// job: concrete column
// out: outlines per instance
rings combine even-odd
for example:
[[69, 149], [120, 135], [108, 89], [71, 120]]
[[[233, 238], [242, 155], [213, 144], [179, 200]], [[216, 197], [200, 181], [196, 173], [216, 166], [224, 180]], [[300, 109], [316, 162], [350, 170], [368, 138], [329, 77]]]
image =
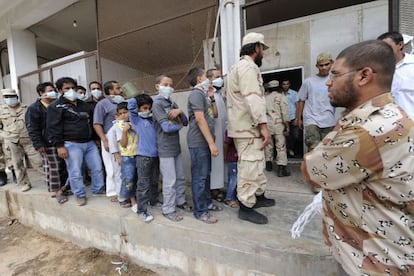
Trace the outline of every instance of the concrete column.
[[11, 84], [11, 88], [18, 90], [18, 76], [29, 72], [38, 69], [37, 56], [36, 49], [35, 38], [34, 34], [28, 31], [23, 30], [19, 30], [9, 29], [7, 39], [7, 43], [9, 59], [10, 70]]
[[221, 0], [220, 2], [221, 8], [222, 6], [220, 17], [221, 15], [221, 36], [222, 58], [222, 70], [223, 76], [227, 74], [233, 64], [234, 64], [238, 61], [241, 42], [240, 12], [240, 0]]

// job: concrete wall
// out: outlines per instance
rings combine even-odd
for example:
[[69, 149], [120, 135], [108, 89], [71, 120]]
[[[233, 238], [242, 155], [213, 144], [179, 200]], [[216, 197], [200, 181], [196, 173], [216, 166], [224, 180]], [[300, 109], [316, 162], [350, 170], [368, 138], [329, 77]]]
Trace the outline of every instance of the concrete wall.
[[[264, 71], [304, 65], [305, 71], [305, 77], [313, 75], [317, 72], [315, 65], [317, 55], [322, 52], [329, 51], [335, 57], [341, 50], [350, 45], [368, 39], [376, 39], [376, 37], [388, 29], [388, 1], [381, 0], [322, 13], [257, 28], [248, 31], [262, 32], [265, 36], [265, 41], [270, 47], [265, 53], [263, 64], [261, 68]], [[278, 51], [279, 55], [275, 56]]]

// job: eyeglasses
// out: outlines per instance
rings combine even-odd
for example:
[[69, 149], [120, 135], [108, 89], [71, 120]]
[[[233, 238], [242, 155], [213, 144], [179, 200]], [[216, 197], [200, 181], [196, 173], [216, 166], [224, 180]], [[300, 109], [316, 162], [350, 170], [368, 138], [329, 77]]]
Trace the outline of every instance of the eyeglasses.
[[343, 73], [339, 73], [337, 74], [330, 72], [328, 76], [329, 80], [332, 80], [345, 75], [356, 72], [361, 70], [363, 69], [357, 69], [355, 70], [350, 71]]

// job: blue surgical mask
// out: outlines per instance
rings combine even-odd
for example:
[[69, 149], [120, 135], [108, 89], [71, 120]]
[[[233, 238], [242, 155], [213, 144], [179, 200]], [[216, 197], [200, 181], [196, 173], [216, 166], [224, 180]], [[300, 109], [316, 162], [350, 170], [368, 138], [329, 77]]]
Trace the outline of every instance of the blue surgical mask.
[[102, 91], [97, 89], [95, 89], [91, 91], [91, 95], [95, 98], [98, 99], [102, 97]]
[[118, 104], [124, 101], [125, 100], [124, 97], [123, 97], [120, 95], [115, 95], [112, 99], [113, 102], [117, 104]]
[[159, 95], [167, 99], [169, 99], [172, 94], [174, 91], [175, 90], [171, 87], [167, 86], [161, 86], [160, 84], [159, 89]]
[[86, 101], [88, 98], [89, 97], [85, 94], [78, 93], [78, 99], [82, 101]]
[[152, 117], [152, 113], [149, 111], [147, 112], [138, 112], [138, 115], [143, 118], [148, 118]]
[[200, 83], [200, 85], [204, 91], [208, 91], [208, 90], [210, 86], [210, 81], [209, 79], [205, 79], [204, 81]]
[[47, 92], [44, 98], [53, 99], [57, 99], [58, 97], [58, 93], [54, 91], [51, 91]]
[[71, 101], [75, 101], [78, 97], [78, 93], [73, 89], [69, 89], [68, 91], [64, 92], [63, 97], [64, 97], [68, 100]]
[[214, 87], [219, 89], [219, 88], [223, 87], [224, 82], [222, 78], [217, 78], [213, 80], [212, 83], [212, 84]]
[[18, 103], [19, 105], [19, 101], [17, 97], [14, 97], [10, 98], [4, 98], [4, 101], [6, 105], [13, 107], [17, 105]]

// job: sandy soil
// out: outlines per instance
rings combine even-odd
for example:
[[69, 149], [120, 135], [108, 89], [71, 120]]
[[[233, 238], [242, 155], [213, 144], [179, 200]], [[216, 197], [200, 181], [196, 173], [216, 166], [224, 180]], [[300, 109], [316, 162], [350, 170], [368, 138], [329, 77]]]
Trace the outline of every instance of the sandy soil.
[[[23, 226], [17, 220], [4, 219], [0, 219], [0, 275], [4, 276], [15, 275], [32, 275], [40, 276], [47, 275], [66, 276], [73, 275], [108, 276], [117, 275], [138, 275], [142, 276], [157, 275], [156, 273], [133, 264], [126, 259], [119, 256], [105, 254], [104, 252], [94, 248], [83, 249], [71, 243], [52, 238], [44, 235], [30, 228]], [[120, 268], [120, 274], [115, 268]], [[112, 262], [118, 262], [114, 265]]]

